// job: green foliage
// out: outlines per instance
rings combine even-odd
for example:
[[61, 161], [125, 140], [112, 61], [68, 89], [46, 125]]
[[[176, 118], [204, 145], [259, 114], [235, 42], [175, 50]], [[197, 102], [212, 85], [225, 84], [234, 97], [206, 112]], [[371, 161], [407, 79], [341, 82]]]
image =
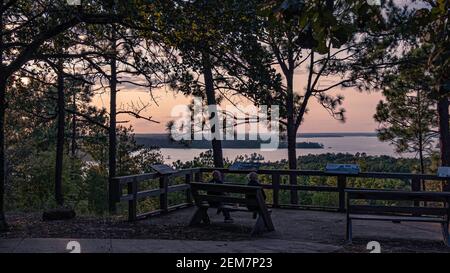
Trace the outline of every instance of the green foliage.
[[423, 43], [432, 45], [432, 50], [429, 52], [427, 60], [427, 67], [435, 83], [434, 87], [442, 93], [439, 95], [449, 96], [450, 92], [450, 78], [448, 72], [450, 68], [450, 26], [449, 22], [450, 10], [450, 3], [446, 0], [437, 0], [433, 1], [425, 1], [432, 5], [431, 8], [424, 8], [417, 11], [411, 21], [412, 26], [413, 25], [417, 27], [413, 30], [416, 30], [415, 36], [419, 37]]
[[[16, 166], [17, 173], [13, 174], [8, 183], [8, 191], [11, 193], [7, 195], [10, 200], [7, 204], [11, 208], [18, 208], [28, 210], [37, 210], [50, 208], [55, 206], [54, 193], [54, 180], [55, 158], [55, 151], [53, 149], [45, 151], [34, 151], [26, 163]], [[71, 159], [65, 156], [64, 160], [63, 179], [63, 186], [68, 205], [76, 206], [79, 194], [82, 190], [83, 184], [83, 180], [81, 177], [81, 170], [82, 162], [76, 159]]]
[[89, 166], [85, 171], [85, 176], [84, 180], [85, 188], [85, 197], [84, 201], [87, 202], [87, 206], [83, 212], [87, 213], [102, 214], [106, 212], [108, 208], [107, 198], [108, 196], [108, 175], [107, 171], [103, 166]]
[[424, 68], [410, 65], [413, 62], [423, 63], [426, 52], [430, 49], [424, 48], [414, 51], [399, 60], [404, 63], [388, 74], [385, 75], [383, 85], [383, 92], [385, 99], [378, 104], [376, 113], [374, 117], [376, 121], [380, 123], [380, 128], [377, 130], [379, 139], [394, 144], [397, 152], [400, 153], [408, 152], [418, 154], [421, 160], [425, 155], [430, 155], [434, 149], [437, 136], [436, 129], [438, 122], [436, 112], [436, 102], [430, 96], [430, 91], [432, 83]]

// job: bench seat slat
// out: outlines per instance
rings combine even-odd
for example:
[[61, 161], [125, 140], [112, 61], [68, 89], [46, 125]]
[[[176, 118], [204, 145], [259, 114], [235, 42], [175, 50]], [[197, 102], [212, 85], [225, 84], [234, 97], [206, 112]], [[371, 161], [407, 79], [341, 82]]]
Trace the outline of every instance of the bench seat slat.
[[381, 200], [406, 201], [418, 201], [445, 202], [450, 200], [450, 193], [434, 192], [414, 192], [400, 191], [378, 190], [345, 190], [348, 195], [349, 199]]
[[386, 221], [402, 221], [407, 222], [405, 221], [412, 222], [431, 222], [442, 223], [447, 222], [445, 221], [447, 220], [442, 217], [426, 217], [404, 216], [389, 216], [371, 215], [355, 214], [351, 214], [350, 213], [349, 218], [353, 220], [365, 220]]
[[385, 213], [385, 214], [389, 213], [393, 214], [394, 213], [412, 214], [431, 215], [443, 216], [447, 215], [448, 211], [446, 208], [424, 207], [408, 207], [386, 206], [362, 205], [349, 205], [349, 213], [356, 214], [366, 214]]

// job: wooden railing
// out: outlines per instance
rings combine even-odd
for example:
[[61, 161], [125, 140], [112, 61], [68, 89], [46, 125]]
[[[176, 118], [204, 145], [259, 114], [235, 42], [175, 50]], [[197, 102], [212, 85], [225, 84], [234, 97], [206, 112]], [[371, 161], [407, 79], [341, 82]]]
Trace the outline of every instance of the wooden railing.
[[[365, 172], [357, 174], [334, 174], [323, 171], [307, 170], [266, 170], [262, 169], [255, 172], [261, 175], [271, 175], [271, 184], [263, 184], [263, 188], [272, 190], [272, 204], [268, 204], [273, 207], [296, 208], [311, 208], [337, 210], [341, 212], [345, 212], [345, 189], [348, 189], [347, 184], [347, 178], [353, 178], [380, 179], [392, 179], [405, 180], [409, 181], [411, 187], [411, 191], [421, 191], [423, 181], [445, 181], [449, 178], [444, 178], [433, 175], [427, 175], [404, 173], [387, 173]], [[299, 206], [298, 191], [308, 191], [338, 193], [338, 207]], [[297, 181], [300, 176], [333, 177], [337, 177], [337, 184], [335, 187], [331, 186], [312, 186], [298, 185]], [[219, 170], [224, 174], [247, 174], [248, 171], [235, 170], [211, 168], [201, 168], [199, 173], [211, 172], [215, 170]], [[290, 204], [281, 204], [279, 196], [280, 190], [290, 190]], [[280, 184], [281, 176], [287, 176], [289, 180], [289, 184]]]
[[[191, 196], [189, 183], [195, 180], [195, 176], [199, 174], [199, 169], [185, 169], [169, 176], [156, 173], [150, 173], [118, 177], [113, 179], [113, 189], [116, 202], [128, 202], [128, 220], [133, 221], [143, 219], [155, 215], [165, 213], [192, 205], [192, 196]], [[159, 197], [159, 209], [149, 212], [139, 214], [137, 210], [139, 200], [152, 197]], [[169, 203], [169, 194], [175, 192], [185, 192], [185, 198], [184, 202], [170, 206]], [[153, 180], [159, 180], [159, 187], [150, 189], [139, 190], [139, 186], [144, 182]], [[184, 177], [184, 183], [175, 185], [169, 185], [170, 179], [173, 179], [177, 177]], [[124, 188], [126, 189], [126, 193], [124, 194]]]
[[[270, 183], [262, 185], [264, 189], [272, 190], [272, 202], [267, 205], [276, 208], [288, 208], [334, 210], [334, 211], [345, 212], [345, 190], [351, 188], [347, 187], [348, 178], [387, 179], [395, 179], [408, 181], [411, 191], [421, 191], [424, 182], [433, 181], [447, 181], [449, 178], [444, 178], [433, 175], [427, 175], [404, 173], [383, 173], [365, 172], [357, 174], [335, 174], [322, 171], [298, 170], [276, 170], [262, 169], [255, 172], [261, 175], [266, 175], [270, 176]], [[128, 201], [129, 220], [132, 221], [163, 213], [193, 205], [190, 190], [189, 183], [193, 181], [198, 182], [203, 182], [204, 174], [217, 170], [225, 175], [225, 182], [230, 181], [226, 178], [226, 174], [232, 174], [245, 175], [251, 172], [246, 170], [236, 170], [212, 168], [197, 168], [181, 170], [169, 176], [163, 176], [156, 173], [142, 174], [115, 178], [113, 181], [114, 187], [111, 189], [115, 192], [116, 202]], [[298, 191], [321, 192], [338, 193], [338, 205], [334, 207], [313, 206], [299, 205]], [[336, 177], [336, 186], [319, 186], [297, 185], [298, 177]], [[137, 202], [141, 199], [149, 197], [159, 197], [159, 209], [154, 211], [141, 214], [137, 214]], [[169, 193], [181, 191], [185, 192], [185, 198], [184, 202], [169, 207], [168, 200]], [[139, 184], [145, 181], [159, 179], [159, 188], [149, 189], [139, 191]], [[290, 191], [290, 204], [282, 204], [280, 201], [280, 191]], [[184, 183], [176, 185], [170, 185], [169, 180], [176, 177], [184, 177]], [[288, 184], [281, 184], [282, 177], [288, 177]], [[122, 193], [125, 186], [127, 190], [125, 194]]]

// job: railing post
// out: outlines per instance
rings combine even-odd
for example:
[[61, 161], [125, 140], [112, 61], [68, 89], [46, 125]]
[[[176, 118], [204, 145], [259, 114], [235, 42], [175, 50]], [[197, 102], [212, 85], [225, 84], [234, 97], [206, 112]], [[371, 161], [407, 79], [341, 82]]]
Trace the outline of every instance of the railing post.
[[[189, 187], [186, 191], [186, 203], [191, 204], [192, 204], [192, 196], [190, 188]], [[185, 184], [188, 184], [188, 186], [191, 182], [192, 173], [188, 174], [186, 174], [185, 179]]]
[[[411, 180], [411, 189], [414, 193], [415, 192], [421, 191], [421, 179], [417, 177], [413, 177]], [[420, 202], [418, 201], [414, 201], [414, 206], [420, 206]]]
[[128, 220], [131, 221], [135, 221], [137, 218], [137, 199], [138, 185], [136, 180], [135, 180], [130, 183], [127, 184], [128, 189], [128, 194], [130, 194], [132, 195], [132, 199], [128, 201], [129, 208], [128, 209]]
[[280, 179], [280, 174], [272, 174], [272, 184], [273, 190], [272, 188], [273, 196], [273, 207], [275, 208], [279, 207], [279, 197]]
[[[291, 204], [296, 205], [298, 204], [298, 193], [297, 189], [291, 189], [290, 194]], [[297, 185], [297, 174], [293, 173], [290, 173], [289, 178], [290, 185]]]
[[339, 198], [339, 212], [345, 212], [346, 210], [346, 206], [345, 191], [347, 179], [347, 177], [342, 175], [338, 175], [337, 178], [337, 182]]
[[442, 181], [442, 191], [445, 192], [450, 192], [450, 179], [449, 179]]
[[168, 212], [168, 176], [161, 176], [159, 180], [160, 182], [160, 192], [161, 190], [160, 197], [160, 208], [163, 214]]

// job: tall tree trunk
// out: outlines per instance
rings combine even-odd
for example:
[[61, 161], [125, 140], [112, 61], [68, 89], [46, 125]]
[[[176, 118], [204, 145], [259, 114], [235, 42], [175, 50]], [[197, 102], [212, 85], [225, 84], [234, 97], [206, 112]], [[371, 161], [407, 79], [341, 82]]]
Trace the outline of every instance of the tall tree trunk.
[[420, 171], [422, 175], [423, 174], [425, 173], [424, 158], [423, 151], [422, 148], [419, 152], [420, 167]]
[[[296, 123], [294, 113], [294, 102], [293, 79], [293, 70], [286, 76], [287, 86], [287, 131], [288, 153], [288, 161], [289, 169], [293, 170], [297, 169], [297, 164], [296, 141], [297, 130]], [[295, 189], [290, 192], [290, 204], [298, 204], [298, 193]], [[290, 175], [290, 185], [297, 185], [297, 175]]]
[[289, 119], [288, 118], [287, 132], [288, 152], [288, 161], [289, 169], [294, 170], [297, 168], [297, 163], [296, 144], [296, 132], [295, 127], [294, 125], [289, 123]]
[[8, 231], [8, 226], [6, 221], [4, 207], [5, 185], [6, 176], [5, 175], [5, 127], [4, 128], [5, 122], [5, 102], [7, 79], [5, 78], [0, 78], [0, 232]]
[[[6, 221], [4, 208], [5, 186], [5, 131], [4, 133], [5, 127], [5, 113], [6, 103], [5, 103], [7, 80], [8, 79], [3, 70], [3, 38], [4, 37], [0, 36], [0, 232], [8, 231], [8, 226]], [[4, 31], [3, 30], [3, 15], [4, 14], [0, 13], [0, 32]], [[4, 3], [4, 0], [0, 0], [0, 7], [3, 7]]]
[[[450, 167], [450, 138], [449, 117], [450, 119], [449, 110], [449, 100], [448, 96], [442, 96], [438, 102], [439, 129], [440, 135], [440, 145], [441, 165], [444, 166]], [[443, 186], [443, 191], [450, 191], [450, 183], [448, 180]]]
[[64, 145], [65, 121], [65, 104], [64, 83], [63, 66], [60, 62], [58, 65], [58, 73], [57, 96], [57, 134], [56, 153], [55, 176], [55, 199], [58, 206], [63, 206], [64, 204], [62, 189], [62, 177], [63, 167]]
[[[110, 213], [116, 213], [116, 185], [114, 185], [113, 179], [116, 175], [117, 163], [116, 155], [117, 157], [117, 138], [116, 134], [117, 120], [116, 122], [117, 114], [117, 64], [116, 59], [114, 54], [110, 61], [111, 76], [110, 83], [110, 113], [109, 136], [109, 164], [108, 162], [109, 170], [109, 209]], [[115, 30], [113, 27], [112, 42], [111, 46], [115, 54], [116, 49]]]
[[[297, 169], [296, 137], [298, 128], [296, 122], [295, 113], [294, 90], [294, 83], [295, 61], [293, 52], [292, 48], [293, 38], [289, 30], [287, 36], [288, 40], [287, 51], [288, 51], [287, 62], [288, 62], [284, 70], [286, 78], [287, 88], [287, 96], [286, 100], [287, 106], [286, 108], [287, 112], [287, 131], [288, 153], [288, 161], [289, 169], [293, 170]], [[290, 190], [290, 203], [295, 205], [298, 204], [298, 194], [297, 190]], [[289, 181], [290, 185], [297, 185], [297, 176], [294, 174], [290, 174]]]
[[[421, 174], [425, 174], [424, 159], [424, 154], [423, 156], [424, 148], [424, 140], [423, 142], [424, 136], [424, 132], [422, 124], [423, 124], [422, 115], [422, 101], [421, 90], [417, 90], [417, 107], [418, 111], [417, 114], [418, 114], [416, 122], [418, 123], [419, 127], [419, 136], [418, 134], [419, 142], [419, 150], [420, 170]], [[424, 184], [422, 180], [421, 183], [424, 187]]]
[[289, 51], [289, 65], [287, 70], [285, 73], [287, 86], [286, 93], [287, 98], [286, 99], [287, 107], [286, 105], [287, 115], [287, 131], [288, 153], [288, 159], [289, 169], [293, 170], [298, 168], [297, 167], [296, 140], [297, 129], [296, 124], [295, 114], [294, 95], [294, 72], [293, 55], [291, 51]]
[[292, 32], [288, 32], [288, 43], [287, 47], [288, 51], [287, 63], [285, 73], [287, 88], [286, 90], [287, 94], [286, 102], [287, 104], [286, 111], [287, 109], [287, 130], [288, 152], [288, 159], [289, 169], [293, 170], [297, 168], [296, 140], [297, 129], [295, 115], [294, 90], [294, 79], [295, 65], [294, 54], [292, 48], [293, 39], [291, 33]]
[[[224, 168], [223, 157], [222, 144], [221, 140], [214, 137], [218, 135], [218, 132], [215, 131], [220, 129], [215, 127], [220, 125], [218, 118], [216, 104], [217, 104], [215, 96], [213, 75], [212, 72], [212, 68], [210, 62], [209, 55], [203, 52], [203, 70], [205, 85], [206, 94], [207, 100], [207, 104], [212, 107], [213, 111], [216, 114], [210, 113], [210, 120], [215, 118], [215, 126], [211, 126], [211, 133], [213, 137], [212, 142], [212, 146], [214, 162], [214, 166], [218, 168]], [[224, 134], [221, 131], [220, 134]]]
[[72, 122], [71, 145], [71, 154], [72, 158], [75, 158], [76, 154], [77, 146], [76, 137], [77, 139], [77, 119], [76, 114], [75, 114], [77, 110], [76, 101], [76, 93], [75, 90], [72, 96], [72, 109], [74, 114], [72, 116]]

